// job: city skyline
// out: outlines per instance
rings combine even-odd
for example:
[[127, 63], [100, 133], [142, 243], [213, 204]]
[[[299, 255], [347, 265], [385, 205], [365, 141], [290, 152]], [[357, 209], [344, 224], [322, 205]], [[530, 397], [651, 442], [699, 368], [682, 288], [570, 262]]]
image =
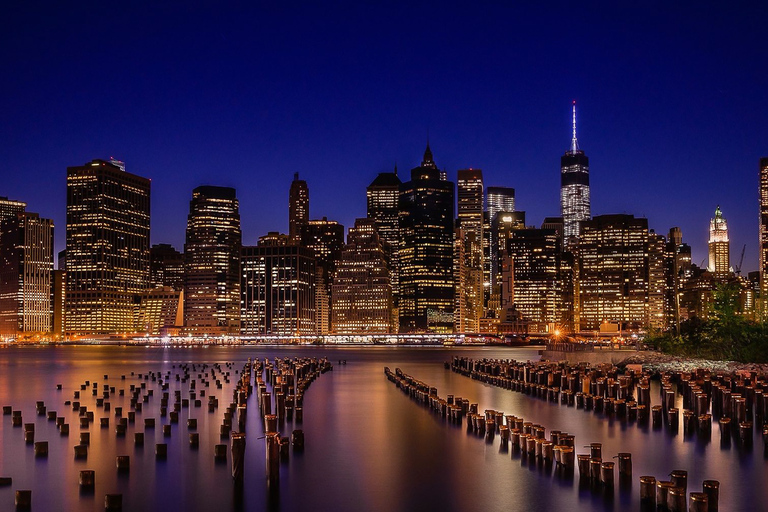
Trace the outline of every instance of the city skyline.
[[[52, 9], [32, 22], [38, 31], [23, 29], [33, 13], [25, 6], [14, 6], [2, 39], [9, 80], [0, 85], [6, 113], [0, 129], [6, 142], [0, 150], [5, 180], [1, 195], [28, 203], [28, 208], [64, 228], [65, 197], [62, 191], [66, 167], [110, 156], [126, 161], [127, 171], [153, 179], [151, 242], [182, 247], [189, 191], [202, 184], [235, 187], [242, 199], [243, 243], [251, 245], [269, 231], [287, 232], [288, 188], [296, 171], [306, 180], [313, 196], [309, 219], [327, 217], [348, 227], [365, 214], [365, 189], [378, 173], [417, 166], [428, 133], [438, 166], [455, 182], [457, 169], [482, 168], [487, 186], [515, 187], [518, 207], [532, 226], [559, 214], [559, 157], [569, 148], [571, 100], [579, 103], [579, 142], [590, 156], [592, 215], [627, 213], [648, 218], [649, 226], [662, 234], [679, 225], [697, 263], [707, 257], [708, 220], [718, 203], [728, 218], [733, 256], [746, 244], [744, 271], [758, 268], [758, 160], [766, 154], [767, 130], [759, 115], [768, 109], [763, 91], [767, 73], [758, 64], [766, 55], [757, 30], [767, 7], [752, 5], [736, 13], [715, 6], [646, 8], [566, 9], [568, 19], [538, 8], [508, 9], [495, 7], [467, 12], [412, 5], [397, 15], [384, 8], [248, 8], [228, 13], [200, 9], [176, 13], [176, 24], [161, 23], [165, 9], [100, 7], [94, 11]], [[436, 41], [419, 28], [424, 24], [442, 28]], [[483, 38], [463, 38], [461, 28], [482, 29]], [[81, 79], [100, 69], [108, 85]], [[63, 249], [64, 229], [57, 229], [55, 248]], [[120, 38], [96, 37], [119, 30]], [[244, 30], [248, 22], [254, 22], [259, 30]]]

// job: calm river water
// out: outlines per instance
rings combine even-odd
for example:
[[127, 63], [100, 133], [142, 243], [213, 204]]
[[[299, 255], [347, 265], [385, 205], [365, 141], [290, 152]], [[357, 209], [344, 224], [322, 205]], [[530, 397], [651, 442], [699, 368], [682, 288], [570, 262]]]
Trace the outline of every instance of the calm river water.
[[[453, 356], [538, 359], [538, 351], [528, 348], [338, 348], [332, 347], [167, 349], [128, 347], [49, 347], [0, 349], [0, 403], [22, 411], [24, 423], [35, 422], [35, 441], [49, 441], [49, 457], [36, 459], [32, 447], [24, 443], [23, 428], [12, 427], [10, 415], [0, 418], [0, 477], [13, 477], [12, 486], [0, 487], [0, 510], [13, 510], [15, 489], [32, 489], [32, 510], [103, 511], [106, 493], [123, 493], [123, 510], [246, 511], [275, 510], [298, 511], [424, 510], [469, 511], [639, 510], [639, 475], [653, 475], [662, 480], [674, 469], [688, 470], [688, 492], [700, 490], [703, 479], [721, 481], [720, 510], [768, 510], [768, 463], [757, 431], [752, 448], [721, 447], [716, 420], [711, 442], [684, 438], [681, 426], [677, 435], [615, 420], [597, 414], [486, 385], [444, 369], [443, 363]], [[383, 367], [397, 368], [437, 388], [441, 398], [451, 393], [479, 403], [479, 410], [495, 409], [547, 427], [575, 434], [577, 453], [589, 452], [583, 446], [591, 442], [602, 442], [604, 461], [620, 452], [632, 452], [634, 476], [631, 489], [617, 489], [611, 496], [592, 491], [579, 483], [578, 469], [572, 479], [500, 450], [498, 436], [493, 444], [445, 421], [406, 396], [384, 377]], [[229, 464], [214, 463], [213, 446], [219, 442], [220, 425], [236, 379], [234, 372], [249, 358], [326, 357], [334, 363], [334, 370], [320, 376], [305, 394], [303, 424], [282, 426], [282, 435], [289, 436], [292, 428], [303, 428], [306, 446], [304, 453], [293, 453], [281, 467], [279, 491], [269, 493], [265, 481], [265, 450], [256, 398], [249, 399], [245, 483], [240, 491], [233, 486]], [[138, 373], [165, 372], [182, 363], [217, 363], [234, 362], [231, 382], [222, 389], [206, 388], [220, 399], [220, 407], [210, 414], [206, 407], [183, 409], [169, 439], [163, 437], [161, 425], [169, 422], [159, 414], [161, 391], [151, 380], [146, 386], [155, 393], [123, 438], [115, 436], [114, 406], [129, 411], [129, 384], [140, 384]], [[77, 412], [63, 405], [86, 380], [126, 389], [126, 397], [111, 396], [112, 413], [97, 408], [90, 392], [83, 392], [81, 402], [96, 413], [87, 460], [76, 460], [73, 452], [81, 431]], [[69, 437], [61, 437], [54, 423], [34, 414], [37, 400], [67, 419], [71, 429]], [[81, 494], [77, 479], [82, 469], [96, 470], [95, 492]], [[185, 418], [198, 418], [201, 445], [196, 451], [189, 447]], [[144, 431], [142, 418], [157, 417], [157, 428], [146, 430], [144, 448], [134, 446], [133, 433]], [[130, 455], [132, 467], [128, 473], [117, 473], [115, 456]], [[154, 443], [168, 442], [167, 460], [155, 461]], [[186, 398], [188, 384], [170, 381], [171, 404], [178, 388]], [[99, 428], [99, 417], [110, 415], [110, 428]], [[659, 403], [658, 387], [652, 389], [653, 404]]]

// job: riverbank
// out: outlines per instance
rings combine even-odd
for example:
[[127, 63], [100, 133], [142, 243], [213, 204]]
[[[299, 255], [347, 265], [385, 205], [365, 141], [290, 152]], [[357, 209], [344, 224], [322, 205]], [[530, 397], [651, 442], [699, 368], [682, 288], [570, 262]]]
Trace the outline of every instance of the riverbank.
[[688, 372], [702, 369], [714, 372], [725, 372], [729, 373], [744, 372], [754, 372], [758, 374], [768, 375], [768, 364], [748, 363], [743, 363], [735, 361], [723, 361], [676, 356], [654, 351], [647, 351], [606, 349], [604, 350], [567, 352], [551, 350], [542, 350], [541, 355], [542, 360], [557, 361], [566, 361], [573, 364], [588, 363], [593, 365], [606, 363], [617, 365], [640, 365], [646, 370], [653, 372]]

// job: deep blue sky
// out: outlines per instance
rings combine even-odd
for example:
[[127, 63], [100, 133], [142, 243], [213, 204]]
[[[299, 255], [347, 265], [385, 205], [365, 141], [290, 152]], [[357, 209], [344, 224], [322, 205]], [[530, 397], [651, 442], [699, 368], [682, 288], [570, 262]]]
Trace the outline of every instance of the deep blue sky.
[[483, 168], [486, 184], [516, 187], [518, 208], [526, 211], [528, 224], [539, 225], [545, 216], [559, 215], [559, 159], [570, 143], [570, 101], [579, 102], [579, 143], [590, 158], [593, 214], [628, 213], [648, 217], [650, 226], [665, 235], [670, 226], [679, 225], [697, 263], [705, 258], [708, 220], [719, 203], [730, 225], [732, 262], [747, 243], [744, 270], [757, 269], [758, 203], [758, 158], [768, 155], [768, 44], [765, 30], [768, 2], [729, 7], [726, 2], [637, 2], [547, 4], [547, 8], [507, 6], [508, 2], [434, 3], [348, 2], [282, 2], [202, 2], [15, 2], [4, 6], [0, 22], [0, 170], [0, 194], [27, 201], [30, 210], [55, 219], [57, 250], [64, 247], [66, 167], [112, 156], [126, 161], [128, 171], [152, 178], [152, 243], [170, 242], [181, 249], [191, 190], [202, 183], [237, 187], [245, 244], [270, 230], [286, 231], [288, 190], [294, 171], [309, 182], [311, 218], [326, 216], [349, 226], [365, 213], [365, 188], [378, 173], [398, 165], [403, 175], [420, 162], [428, 132], [436, 162], [454, 179], [457, 168]]

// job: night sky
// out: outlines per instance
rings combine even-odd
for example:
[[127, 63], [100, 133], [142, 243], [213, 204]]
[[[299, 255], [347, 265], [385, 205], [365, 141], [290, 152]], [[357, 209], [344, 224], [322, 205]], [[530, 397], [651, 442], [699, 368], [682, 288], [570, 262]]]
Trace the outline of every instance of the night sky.
[[236, 187], [240, 201], [244, 243], [253, 244], [268, 231], [287, 231], [288, 189], [295, 171], [309, 183], [311, 219], [326, 216], [348, 226], [365, 214], [365, 188], [378, 174], [398, 166], [404, 178], [420, 161], [428, 135], [436, 163], [455, 181], [456, 169], [482, 168], [486, 184], [516, 187], [518, 209], [526, 211], [528, 224], [539, 226], [545, 216], [559, 215], [559, 161], [570, 142], [571, 100], [577, 100], [580, 146], [590, 158], [592, 214], [627, 213], [648, 217], [651, 228], [665, 234], [671, 226], [679, 225], [698, 265], [705, 258], [709, 219], [719, 203], [730, 226], [732, 264], [747, 244], [744, 271], [757, 269], [758, 205], [758, 158], [768, 155], [768, 3], [710, 2], [656, 2], [588, 4], [548, 3], [548, 8], [506, 7], [507, 2], [433, 3], [316, 2], [308, 4], [282, 1], [235, 4], [214, 2], [6, 2], [0, 17], [0, 170], [0, 195], [28, 202], [28, 209], [55, 220], [57, 251], [65, 247], [66, 167], [112, 156], [124, 160], [129, 171], [152, 179], [152, 243], [171, 243], [181, 250], [191, 190], [202, 183]]

